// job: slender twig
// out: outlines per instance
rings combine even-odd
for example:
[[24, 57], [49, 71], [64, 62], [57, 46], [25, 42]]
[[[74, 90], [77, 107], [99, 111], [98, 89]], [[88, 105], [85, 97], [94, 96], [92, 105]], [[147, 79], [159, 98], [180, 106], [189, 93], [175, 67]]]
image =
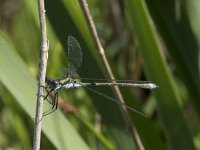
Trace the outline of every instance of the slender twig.
[[39, 76], [38, 92], [37, 99], [37, 105], [35, 117], [35, 125], [33, 143], [33, 150], [38, 150], [40, 149], [41, 133], [42, 122], [43, 106], [43, 99], [42, 95], [44, 95], [45, 76], [46, 72], [47, 63], [48, 55], [48, 44], [46, 28], [45, 11], [44, 0], [38, 0], [39, 19], [40, 21], [40, 32], [41, 42], [40, 53], [40, 57]]
[[[85, 16], [87, 22], [94, 41], [101, 59], [108, 75], [110, 79], [115, 79], [110, 67], [106, 58], [103, 47], [102, 46], [96, 30], [96, 28], [93, 21], [92, 17], [88, 8], [88, 4], [87, 4], [86, 0], [79, 0], [80, 4], [81, 7]], [[123, 115], [124, 121], [125, 119], [126, 124], [130, 130], [133, 138], [139, 149], [144, 149], [143, 145], [136, 130], [133, 125], [127, 110], [125, 106], [126, 105], [119, 105], [120, 107], [120, 109]], [[113, 86], [112, 89], [114, 93], [116, 98], [121, 102], [119, 103], [124, 103], [124, 101], [119, 89], [117, 86]]]

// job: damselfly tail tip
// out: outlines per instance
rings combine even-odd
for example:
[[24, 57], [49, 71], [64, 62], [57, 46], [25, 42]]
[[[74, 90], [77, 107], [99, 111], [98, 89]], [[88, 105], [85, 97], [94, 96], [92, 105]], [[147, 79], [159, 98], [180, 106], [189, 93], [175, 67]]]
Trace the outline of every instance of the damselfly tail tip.
[[159, 88], [157, 87], [159, 86], [154, 83], [150, 83], [149, 85], [149, 89], [154, 89]]

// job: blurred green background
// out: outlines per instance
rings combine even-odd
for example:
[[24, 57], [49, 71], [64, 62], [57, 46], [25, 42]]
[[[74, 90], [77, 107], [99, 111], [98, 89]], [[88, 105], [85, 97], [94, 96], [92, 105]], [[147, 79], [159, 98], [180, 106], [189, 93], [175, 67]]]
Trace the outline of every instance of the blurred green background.
[[[126, 103], [135, 109], [145, 113], [146, 117], [129, 111], [132, 120], [137, 130], [145, 149], [155, 150], [168, 149], [178, 150], [200, 149], [200, 70], [199, 48], [200, 42], [200, 2], [196, 0], [175, 1], [161, 0], [144, 1], [140, 0], [88, 0], [90, 10], [106, 54], [116, 79], [144, 80], [153, 81], [159, 85], [158, 89], [149, 91], [135, 88], [120, 88]], [[0, 105], [0, 149], [32, 149], [34, 126], [33, 120], [35, 113], [39, 59], [40, 35], [37, 1], [13, 0], [0, 0]], [[132, 150], [137, 148], [128, 130], [117, 105], [99, 96], [84, 89], [71, 89], [59, 92], [59, 110], [44, 118], [42, 124], [42, 134], [41, 149], [81, 149], [103, 150], [109, 149]], [[47, 75], [54, 79], [62, 76], [65, 72], [68, 65], [67, 50], [67, 37], [72, 34], [80, 43], [83, 53], [83, 64], [77, 71], [80, 77], [97, 78], [107, 78], [106, 74], [95, 47], [83, 15], [77, 0], [49, 0], [45, 2], [46, 7], [48, 38], [50, 43], [48, 60]], [[114, 98], [110, 88], [98, 88], [97, 90]], [[45, 100], [44, 105], [44, 111], [52, 107]]]

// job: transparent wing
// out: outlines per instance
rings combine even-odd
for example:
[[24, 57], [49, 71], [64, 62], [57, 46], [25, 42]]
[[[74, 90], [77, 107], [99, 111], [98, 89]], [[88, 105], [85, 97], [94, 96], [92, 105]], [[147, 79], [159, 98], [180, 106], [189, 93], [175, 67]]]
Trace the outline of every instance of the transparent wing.
[[81, 66], [82, 62], [82, 51], [79, 43], [73, 36], [69, 36], [68, 39], [68, 52], [69, 66], [68, 64], [69, 69], [74, 71]]

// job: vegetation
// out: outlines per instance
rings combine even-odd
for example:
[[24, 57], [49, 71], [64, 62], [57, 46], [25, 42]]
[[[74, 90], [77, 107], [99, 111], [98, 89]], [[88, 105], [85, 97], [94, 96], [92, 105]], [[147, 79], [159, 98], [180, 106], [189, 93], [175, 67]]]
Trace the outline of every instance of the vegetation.
[[[89, 0], [89, 7], [101, 40], [106, 51], [106, 55], [116, 79], [123, 79], [155, 81], [160, 87], [155, 90], [144, 90], [133, 88], [119, 88], [127, 104], [137, 110], [144, 113], [146, 117], [131, 111], [129, 113], [145, 149], [182, 149], [200, 149], [200, 100], [200, 73], [199, 60], [200, 33], [199, 28], [200, 18], [198, 1], [155, 1], [129, 0], [123, 1]], [[28, 1], [22, 0], [14, 1], [9, 0], [0, 2], [0, 28], [0, 123], [0, 149], [6, 149], [10, 148], [17, 149], [31, 149], [32, 145], [34, 125], [34, 117], [36, 106], [36, 101], [39, 58], [40, 34], [37, 5], [36, 1]], [[42, 123], [42, 136], [41, 149], [111, 149], [136, 150], [135, 144], [121, 114], [118, 105], [84, 89], [71, 89], [59, 92], [59, 109], [53, 113], [43, 118]], [[45, 1], [46, 8], [48, 37], [49, 41], [49, 53], [47, 75], [54, 79], [62, 76], [65, 72], [68, 65], [67, 56], [67, 37], [72, 34], [80, 43], [83, 53], [83, 64], [77, 71], [80, 77], [97, 78], [107, 78], [84, 17], [78, 1], [72, 0]], [[98, 88], [99, 91], [114, 98], [111, 88]], [[52, 106], [45, 100], [44, 112]]]

